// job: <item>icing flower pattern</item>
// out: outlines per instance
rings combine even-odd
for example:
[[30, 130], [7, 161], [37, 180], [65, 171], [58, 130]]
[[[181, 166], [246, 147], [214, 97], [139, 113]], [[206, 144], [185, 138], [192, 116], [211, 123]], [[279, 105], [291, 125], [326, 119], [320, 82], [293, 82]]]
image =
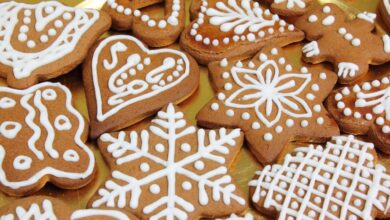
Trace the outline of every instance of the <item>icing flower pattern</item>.
[[[267, 127], [271, 127], [277, 123], [280, 120], [282, 113], [298, 118], [303, 117], [311, 117], [312, 113], [310, 108], [304, 99], [297, 96], [302, 92], [311, 79], [311, 74], [301, 74], [291, 73], [280, 76], [277, 64], [272, 60], [268, 60], [259, 66], [256, 70], [237, 67], [232, 67], [232, 75], [235, 81], [241, 88], [235, 91], [231, 96], [227, 98], [225, 104], [228, 106], [236, 108], [254, 108], [257, 116]], [[272, 114], [275, 110], [278, 114]], [[265, 108], [265, 112], [261, 110]]]

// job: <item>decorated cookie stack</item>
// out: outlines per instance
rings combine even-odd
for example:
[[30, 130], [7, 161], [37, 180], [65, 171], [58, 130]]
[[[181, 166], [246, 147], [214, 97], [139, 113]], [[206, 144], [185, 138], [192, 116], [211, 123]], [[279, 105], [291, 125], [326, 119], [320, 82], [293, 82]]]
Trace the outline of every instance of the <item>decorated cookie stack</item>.
[[[0, 3], [0, 117], [0, 219], [117, 219], [121, 220], [136, 219], [215, 219], [244, 220], [261, 219], [265, 216], [280, 219], [359, 219], [390, 218], [390, 176], [386, 159], [390, 153], [390, 77], [388, 64], [390, 60], [390, 38], [376, 21], [376, 14], [368, 12], [352, 13], [353, 3], [342, 9], [336, 4], [323, 4], [314, 0], [108, 0], [100, 7], [92, 3], [94, 9], [85, 9], [86, 1], [75, 8], [56, 1], [25, 2], [4, 1]], [[390, 23], [390, 5], [388, 0], [375, 0], [384, 27]], [[186, 13], [191, 21], [186, 25]]]

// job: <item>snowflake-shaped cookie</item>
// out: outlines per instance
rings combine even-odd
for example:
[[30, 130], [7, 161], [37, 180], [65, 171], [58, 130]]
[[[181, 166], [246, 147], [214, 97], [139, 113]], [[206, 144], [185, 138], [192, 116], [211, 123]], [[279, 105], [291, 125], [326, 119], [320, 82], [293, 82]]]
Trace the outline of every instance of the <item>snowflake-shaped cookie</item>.
[[329, 116], [321, 103], [330, 92], [337, 80], [335, 74], [331, 73], [320, 68], [293, 67], [286, 59], [280, 49], [274, 48], [265, 48], [250, 61], [244, 62], [224, 59], [220, 62], [213, 62], [208, 66], [211, 73], [211, 79], [217, 94], [197, 115], [198, 123], [208, 127], [226, 126], [231, 127], [239, 127], [244, 130], [246, 138], [252, 151], [261, 163], [267, 164], [273, 162], [287, 143], [294, 140], [318, 140], [335, 135], [339, 133], [336, 123]]
[[346, 16], [344, 12], [334, 4], [328, 4], [318, 7], [308, 12], [296, 20], [295, 25], [306, 33], [306, 38], [311, 41], [303, 47], [304, 60], [313, 63], [318, 63], [326, 61], [332, 62], [339, 77], [339, 83], [348, 84], [367, 73], [370, 64], [375, 65], [381, 64], [390, 60], [390, 37], [387, 35], [380, 36], [372, 32], [375, 27], [374, 21], [377, 15], [365, 12], [358, 14], [354, 20], [350, 21], [346, 20]]
[[286, 155], [283, 164], [268, 165], [262, 170], [257, 172], [253, 180], [249, 183], [252, 202], [260, 211], [276, 216], [280, 219], [369, 219], [390, 217], [390, 198], [390, 177], [387, 173], [386, 168], [376, 163], [377, 157], [373, 144], [357, 140], [354, 136], [339, 136], [332, 139], [325, 147], [312, 145], [297, 148], [292, 155]]
[[183, 115], [174, 105], [169, 104], [164, 110], [160, 111], [147, 130], [103, 134], [98, 142], [102, 153], [112, 171], [111, 176], [89, 203], [93, 207], [114, 207], [130, 209], [135, 214], [143, 219], [198, 219], [202, 217], [212, 217], [225, 216], [231, 213], [242, 213], [246, 207], [245, 200], [229, 174], [228, 169], [239, 151], [243, 141], [243, 135], [239, 129], [229, 130], [223, 128], [209, 131], [198, 129], [188, 124]]
[[255, 1], [247, 0], [195, 0], [192, 4], [191, 13], [194, 20], [184, 31], [181, 36], [180, 43], [182, 47], [196, 59], [199, 63], [206, 64], [210, 62], [237, 56], [251, 56], [256, 53], [265, 45], [269, 43], [284, 45], [302, 40], [304, 36], [302, 32], [294, 27], [294, 25], [287, 23], [277, 15], [271, 13], [270, 10], [265, 8]]
[[327, 99], [327, 107], [330, 112], [338, 123], [343, 132], [351, 134], [368, 134], [377, 145], [374, 145], [386, 153], [390, 153], [390, 76], [386, 76], [381, 79], [354, 85], [349, 87], [345, 87], [334, 91]]

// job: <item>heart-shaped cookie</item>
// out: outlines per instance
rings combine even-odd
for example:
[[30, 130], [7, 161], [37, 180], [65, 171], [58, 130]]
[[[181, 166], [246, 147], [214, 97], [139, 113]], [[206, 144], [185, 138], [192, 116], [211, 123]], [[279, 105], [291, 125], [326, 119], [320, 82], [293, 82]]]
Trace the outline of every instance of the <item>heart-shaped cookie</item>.
[[195, 61], [184, 53], [177, 50], [169, 49], [150, 50], [144, 46], [142, 42], [133, 37], [125, 35], [119, 35], [106, 38], [101, 41], [95, 46], [84, 65], [83, 73], [84, 83], [86, 91], [91, 127], [90, 137], [94, 138], [98, 137], [101, 133], [120, 129], [128, 126], [150, 115], [155, 113], [162, 107], [170, 102], [179, 102], [185, 99], [195, 91], [199, 82], [199, 70]]
[[12, 87], [21, 89], [26, 88], [40, 81], [53, 78], [63, 74], [67, 73], [81, 63], [85, 57], [90, 47], [101, 34], [108, 30], [111, 24], [111, 19], [106, 13], [95, 10], [67, 7], [56, 1], [47, 1], [36, 4], [28, 4], [13, 2], [0, 3], [0, 76], [6, 77], [8, 85]]
[[81, 114], [72, 106], [72, 95], [68, 88], [58, 83], [45, 82], [33, 86], [25, 90], [18, 90], [0, 86], [0, 190], [10, 195], [15, 195], [19, 196], [29, 194], [39, 190], [49, 181], [62, 188], [71, 189], [79, 188], [89, 183], [94, 176], [95, 162], [93, 153], [84, 143], [87, 138], [87, 126]]

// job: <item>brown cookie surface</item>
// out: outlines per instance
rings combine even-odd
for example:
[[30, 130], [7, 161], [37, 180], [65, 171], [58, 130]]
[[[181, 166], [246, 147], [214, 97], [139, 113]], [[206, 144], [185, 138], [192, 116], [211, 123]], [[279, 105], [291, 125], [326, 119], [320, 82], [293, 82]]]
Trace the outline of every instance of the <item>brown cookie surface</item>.
[[109, 29], [111, 22], [110, 17], [104, 12], [100, 12], [96, 10], [67, 7], [56, 1], [49, 1], [36, 4], [28, 4], [11, 1], [0, 3], [0, 46], [0, 76], [7, 78], [7, 84], [12, 87], [21, 89], [26, 88], [39, 82], [59, 76], [69, 72], [82, 62], [86, 55], [89, 48], [102, 33]]
[[156, 117], [147, 128], [125, 132], [109, 133], [103, 134], [98, 141], [99, 147], [112, 172], [106, 181], [92, 198], [89, 206], [96, 208], [106, 207], [119, 208], [130, 211], [142, 219], [199, 219], [203, 217], [213, 218], [225, 216], [235, 213], [239, 214], [244, 212], [247, 206], [243, 195], [229, 174], [229, 169], [240, 150], [243, 142], [243, 135], [238, 128], [233, 130], [223, 128], [216, 130], [210, 130], [198, 129], [186, 120], [183, 113], [171, 103], [159, 112]]
[[180, 43], [182, 48], [192, 55], [200, 64], [206, 64], [210, 62], [232, 57], [248, 57], [258, 52], [260, 48], [267, 44], [276, 44], [283, 46], [293, 42], [301, 41], [304, 38], [303, 33], [290, 24], [288, 24], [277, 15], [272, 14], [269, 9], [266, 9], [257, 2], [248, 0], [197, 0], [192, 3], [191, 11], [193, 19], [192, 23], [186, 27], [181, 36]]
[[238, 127], [243, 130], [250, 149], [259, 161], [264, 164], [272, 163], [287, 144], [291, 141], [320, 141], [340, 133], [337, 125], [327, 112], [322, 103], [335, 84], [337, 79], [336, 75], [322, 68], [309, 68], [302, 66], [292, 66], [283, 54], [283, 50], [279, 48], [265, 48], [249, 61], [231, 60], [224, 59], [220, 62], [213, 62], [209, 64], [210, 75], [212, 83], [216, 92], [216, 97], [211, 100], [197, 115], [198, 124], [208, 127], [217, 127], [221, 126], [232, 127]]
[[385, 153], [390, 154], [390, 76], [385, 76], [385, 77], [375, 80], [353, 85], [348, 87], [339, 88], [331, 93], [327, 100], [327, 108], [339, 125], [342, 131], [349, 134], [368, 134], [375, 143], [375, 146]]
[[[174, 43], [179, 36], [184, 27], [185, 11], [185, 0], [140, 0], [136, 1], [130, 0], [109, 0], [102, 9], [109, 13], [113, 21], [112, 28], [119, 30], [132, 30], [133, 34], [151, 47], [163, 47]], [[144, 8], [162, 2], [165, 4], [165, 13], [163, 17], [155, 17], [150, 15]]]
[[256, 209], [265, 214], [280, 219], [365, 219], [386, 218], [390, 217], [389, 207], [390, 185], [390, 176], [385, 167], [377, 163], [377, 155], [374, 148], [374, 144], [361, 141], [352, 136], [336, 136], [323, 147], [311, 145], [299, 147], [291, 154], [286, 155], [282, 163], [267, 166], [257, 172], [253, 180], [249, 183], [251, 199]]
[[308, 62], [316, 64], [321, 62], [328, 61], [332, 63], [339, 77], [338, 82], [342, 84], [349, 84], [366, 74], [369, 68], [369, 64], [376, 65], [382, 64], [390, 60], [390, 37], [387, 35], [380, 36], [374, 33], [375, 23], [376, 15], [371, 13], [359, 13], [354, 20], [347, 20], [346, 15], [339, 7], [334, 4], [325, 4], [306, 13], [294, 22], [297, 27], [306, 33], [306, 38], [311, 41], [303, 47], [303, 59]]
[[93, 153], [85, 143], [88, 133], [88, 125], [82, 116], [72, 105], [72, 95], [68, 88], [58, 83], [45, 82], [33, 86], [25, 90], [18, 90], [0, 86], [0, 189], [10, 195], [22, 196], [40, 190], [48, 181], [62, 188], [71, 189], [79, 188], [89, 183], [94, 175], [95, 161]]
[[166, 48], [162, 49], [150, 50], [143, 45], [140, 41], [133, 37], [124, 35], [116, 35], [104, 39], [98, 43], [91, 52], [84, 64], [83, 75], [85, 89], [87, 97], [91, 97], [87, 101], [91, 125], [91, 131], [90, 136], [95, 139], [104, 132], [117, 130], [133, 124], [155, 113], [168, 103], [173, 102], [179, 103], [187, 98], [197, 89], [199, 82], [199, 69], [197, 64], [191, 57], [180, 51]]

